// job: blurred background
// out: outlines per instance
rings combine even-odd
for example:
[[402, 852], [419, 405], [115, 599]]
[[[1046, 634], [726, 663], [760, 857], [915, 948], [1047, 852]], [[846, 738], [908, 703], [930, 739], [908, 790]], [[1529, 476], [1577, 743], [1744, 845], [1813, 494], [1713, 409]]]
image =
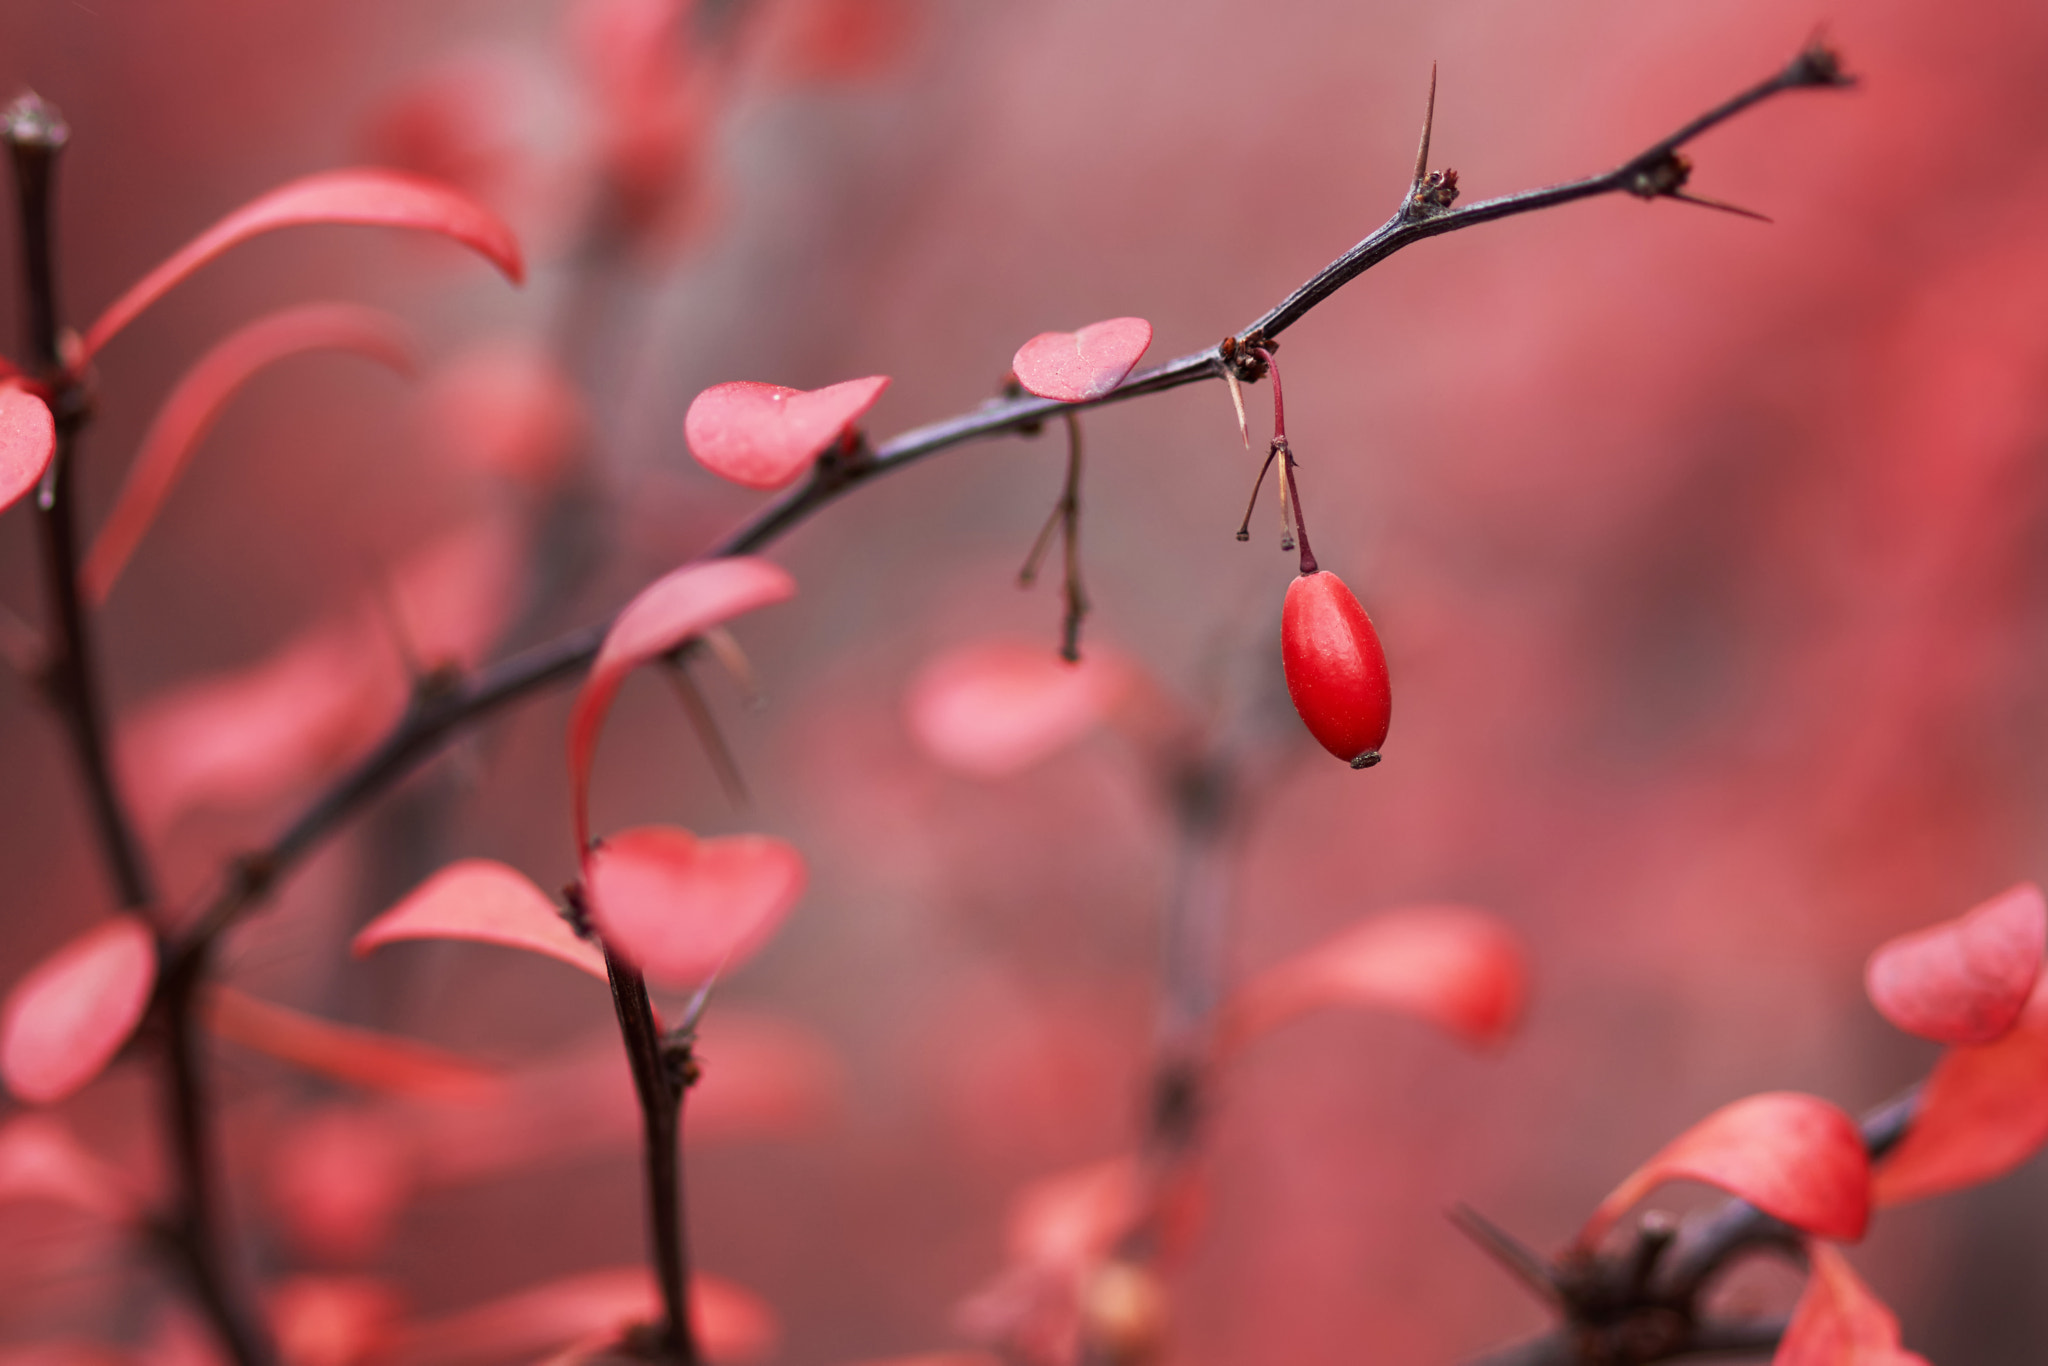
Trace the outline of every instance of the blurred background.
[[[895, 377], [869, 421], [878, 437], [976, 405], [1031, 334], [1128, 313], [1152, 320], [1158, 361], [1235, 333], [1394, 210], [1408, 179], [1432, 61], [1441, 64], [1434, 156], [1474, 199], [1605, 169], [1783, 63], [1823, 23], [1861, 88], [1775, 100], [1695, 144], [1695, 189], [1771, 215], [1773, 226], [1671, 203], [1605, 199], [1421, 244], [1361, 278], [1284, 336], [1290, 426], [1317, 551], [1374, 613], [1398, 696], [1385, 764], [1356, 774], [1300, 739], [1246, 821], [1235, 891], [1234, 959], [1267, 964], [1374, 910], [1425, 900], [1489, 906], [1529, 941], [1536, 987], [1522, 1036], [1486, 1058], [1401, 1019], [1323, 1016], [1265, 1040], [1229, 1076], [1214, 1120], [1207, 1232], [1175, 1280], [1174, 1361], [1446, 1362], [1544, 1326], [1543, 1314], [1442, 1217], [1460, 1199], [1548, 1249], [1634, 1164], [1706, 1110], [1758, 1089], [1809, 1089], [1861, 1110], [1923, 1074], [1936, 1052], [1887, 1028], [1861, 997], [1862, 960], [1876, 943], [2048, 871], [2048, 328], [2047, 10], [2038, 5], [1451, 3], [850, 0], [264, 3], [260, 0], [48, 0], [0, 9], [0, 94], [32, 86], [70, 120], [61, 202], [63, 301], [77, 323], [229, 207], [299, 173], [371, 161], [455, 179], [505, 213], [532, 259], [523, 291], [443, 244], [326, 228], [257, 241], [185, 284], [104, 352], [82, 475], [88, 516], [104, 511], [165, 389], [209, 344], [270, 308], [335, 297], [388, 307], [418, 334], [413, 380], [349, 356], [292, 358], [253, 383], [209, 437], [96, 624], [129, 780], [174, 905], [194, 897], [226, 854], [263, 841], [398, 709], [406, 659], [477, 661], [606, 613], [758, 506], [689, 459], [681, 416], [709, 383]], [[806, 851], [812, 889], [774, 946], [720, 991], [687, 1167], [698, 1256], [774, 1307], [784, 1363], [850, 1361], [959, 1344], [954, 1307], [1002, 1266], [1004, 1209], [1022, 1183], [1128, 1150], [1140, 1115], [1172, 825], [1128, 747], [1101, 733], [1002, 783], [948, 774], [911, 741], [905, 690], [936, 652], [998, 631], [1056, 648], [1057, 582], [1019, 593], [1015, 570], [1058, 492], [1064, 452], [1052, 434], [962, 448], [851, 495], [774, 547], [801, 594], [739, 625], [769, 705], [705, 676], [756, 806], [736, 815], [668, 690], [633, 682], [600, 755], [596, 823], [772, 830]], [[222, 1046], [236, 1205], [261, 1277], [340, 1272], [390, 1283], [424, 1317], [643, 1251], [631, 1132], [542, 1136], [513, 1154]], [[349, 933], [450, 857], [504, 858], [551, 888], [571, 877], [563, 694], [506, 712], [348, 829], [230, 944], [230, 979], [254, 993], [494, 1063], [624, 1083], [602, 991], [552, 962], [458, 944], [347, 958]], [[1254, 472], [1220, 385], [1202, 385], [1091, 414], [1083, 540], [1091, 646], [1113, 646], [1220, 723], [1281, 708], [1276, 624], [1291, 566], [1261, 513], [1249, 546], [1231, 538]], [[1997, 1186], [1883, 1216], [1859, 1261], [1931, 1361], [2010, 1366], [2039, 1360], [2048, 1176], [2037, 1163]], [[0, 976], [8, 979], [112, 908], [61, 733], [14, 676], [0, 678]], [[139, 1254], [60, 1213], [0, 1209], [0, 1341], [157, 1334], [165, 1299]], [[147, 1078], [127, 1068], [64, 1107], [93, 1145], [142, 1170], [157, 1144]], [[0, 517], [0, 605], [40, 619], [34, 528], [23, 508]], [[1731, 1290], [1765, 1311], [1789, 1303], [1790, 1275]]]

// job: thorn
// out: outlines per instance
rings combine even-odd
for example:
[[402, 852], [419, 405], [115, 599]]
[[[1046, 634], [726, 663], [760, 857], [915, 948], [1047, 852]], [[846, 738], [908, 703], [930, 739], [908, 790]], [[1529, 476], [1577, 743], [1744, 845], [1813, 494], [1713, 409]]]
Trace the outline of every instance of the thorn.
[[1775, 221], [1762, 213], [1723, 201], [1681, 190], [1666, 191], [1666, 197], [1744, 217], [1769, 224]]
[[704, 698], [684, 664], [669, 660], [663, 671], [669, 678], [730, 803], [737, 809], [743, 811], [751, 807], [751, 799], [742, 774]]
[[1242, 388], [1233, 364], [1225, 363], [1224, 375], [1235, 410], [1243, 443], [1246, 450], [1250, 451], [1247, 416], [1242, 395]]
[[741, 690], [745, 705], [752, 711], [766, 705], [766, 691], [742, 648], [729, 629], [723, 626], [711, 626], [702, 631], [699, 638]]
[[1471, 1207], [1461, 1202], [1446, 1212], [1450, 1220], [1518, 1280], [1546, 1303], [1560, 1306], [1563, 1302], [1563, 1295], [1548, 1264], [1534, 1251]]
[[1421, 134], [1410, 196], [1420, 190], [1427, 176], [1428, 168], [1428, 156], [1431, 143], [1438, 70], [1437, 63], [1433, 61], [1424, 126]]

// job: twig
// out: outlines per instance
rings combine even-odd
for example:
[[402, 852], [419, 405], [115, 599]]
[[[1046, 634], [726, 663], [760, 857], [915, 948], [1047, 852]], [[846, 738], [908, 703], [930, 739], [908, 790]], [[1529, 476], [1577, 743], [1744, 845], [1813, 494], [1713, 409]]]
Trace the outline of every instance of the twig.
[[[370, 800], [435, 751], [447, 736], [510, 702], [577, 675], [589, 665], [609, 624], [600, 622], [573, 631], [453, 683], [429, 704], [415, 706], [377, 748], [308, 808], [269, 849], [247, 857], [190, 918], [193, 939], [216, 937], [267, 893], [278, 877]], [[1605, 194], [1623, 192], [1654, 199], [1684, 185], [1673, 168], [1677, 147], [1744, 110], [1784, 90], [1849, 85], [1832, 53], [1816, 43], [1786, 67], [1603, 175], [1477, 203], [1417, 220], [1400, 211], [1239, 334], [1266, 344], [1355, 277], [1403, 247], [1441, 234]], [[1034, 427], [1057, 415], [1166, 391], [1204, 380], [1249, 376], [1256, 363], [1232, 337], [1228, 350], [1221, 343], [1133, 376], [1105, 396], [1076, 403], [1022, 396], [991, 400], [973, 411], [913, 429], [854, 460], [824, 459], [808, 478], [700, 557], [707, 559], [755, 552], [852, 489], [955, 446]]]
[[[65, 720], [78, 770], [85, 781], [102, 854], [122, 906], [147, 913], [156, 906], [151, 873], [112, 769], [95, 661], [81, 593], [73, 476], [79, 436], [91, 413], [90, 395], [65, 365], [52, 232], [56, 165], [70, 134], [59, 113], [31, 93], [18, 98], [0, 117], [0, 126], [11, 152], [22, 230], [30, 357], [47, 387], [58, 445], [36, 500], [49, 608], [44, 679], [47, 695]], [[207, 1318], [237, 1366], [266, 1366], [275, 1356], [223, 1249], [216, 1192], [216, 1156], [195, 1005], [210, 959], [210, 939], [183, 951], [165, 939], [160, 944], [161, 973], [150, 1013], [164, 1058], [165, 1128], [177, 1177], [175, 1205], [158, 1223], [159, 1235], [189, 1283]]]
[[649, 1232], [664, 1308], [664, 1321], [657, 1334], [663, 1355], [680, 1366], [698, 1366], [701, 1356], [689, 1310], [689, 1278], [680, 1146], [681, 1106], [688, 1086], [694, 1079], [694, 1066], [687, 1040], [665, 1047], [643, 976], [605, 947], [605, 957], [617, 1015], [643, 1117], [644, 1157], [649, 1207]]

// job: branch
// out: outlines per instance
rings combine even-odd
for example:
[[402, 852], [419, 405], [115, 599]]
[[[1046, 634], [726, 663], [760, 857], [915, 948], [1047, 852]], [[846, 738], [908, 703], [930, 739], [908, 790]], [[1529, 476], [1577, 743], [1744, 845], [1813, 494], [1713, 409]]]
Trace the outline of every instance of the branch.
[[[1565, 1320], [1548, 1334], [1479, 1358], [1472, 1366], [1581, 1366], [1592, 1361], [1608, 1366], [1636, 1366], [1703, 1355], [1763, 1354], [1773, 1350], [1786, 1325], [1779, 1322], [1739, 1323], [1705, 1319], [1700, 1312], [1700, 1299], [1718, 1274], [1745, 1253], [1775, 1249], [1798, 1255], [1800, 1237], [1794, 1229], [1739, 1199], [1682, 1220], [1673, 1239], [1671, 1222], [1645, 1219], [1633, 1244], [1612, 1254], [1544, 1269], [1559, 1295], [1544, 1298], [1562, 1311]], [[1920, 1102], [1921, 1090], [1916, 1086], [1862, 1116], [1859, 1127], [1872, 1160], [1885, 1156], [1904, 1138]]]
[[[112, 770], [102, 696], [80, 586], [74, 477], [78, 438], [91, 414], [91, 396], [64, 361], [66, 331], [59, 306], [53, 237], [56, 165], [70, 133], [59, 112], [29, 92], [0, 112], [0, 132], [10, 149], [18, 200], [28, 319], [28, 351], [55, 418], [57, 447], [36, 499], [49, 617], [42, 681], [46, 696], [65, 721], [77, 769], [85, 782], [98, 841], [121, 906], [147, 912], [156, 902], [150, 869]], [[194, 1002], [211, 958], [206, 943], [178, 954], [160, 933], [161, 972], [151, 1012], [164, 1058], [164, 1120], [178, 1182], [175, 1204], [156, 1226], [157, 1236], [186, 1278], [217, 1336], [237, 1366], [266, 1366], [275, 1356], [235, 1276], [219, 1232], [215, 1153]]]
[[[762, 548], [854, 488], [955, 446], [1037, 427], [1051, 418], [1213, 379], [1255, 380], [1264, 372], [1253, 348], [1273, 346], [1278, 335], [1338, 289], [1403, 247], [1445, 233], [1609, 193], [1625, 192], [1645, 198], [1670, 197], [1683, 187], [1689, 169], [1677, 149], [1714, 126], [1784, 90], [1849, 85], [1833, 52], [1814, 43], [1782, 69], [1602, 175], [1453, 209], [1442, 207], [1453, 187], [1437, 197], [1405, 195], [1398, 213], [1243, 331], [1217, 344], [1136, 375], [1102, 397], [1074, 404], [1027, 396], [991, 400], [973, 411], [907, 431], [879, 447], [827, 454], [805, 481], [702, 555], [701, 559], [746, 554]], [[451, 735], [509, 702], [578, 675], [592, 660], [609, 623], [596, 623], [524, 652], [418, 701], [388, 737], [301, 815], [270, 848], [246, 857], [192, 918], [188, 943], [217, 936], [266, 894], [277, 878], [365, 804], [430, 756]]]

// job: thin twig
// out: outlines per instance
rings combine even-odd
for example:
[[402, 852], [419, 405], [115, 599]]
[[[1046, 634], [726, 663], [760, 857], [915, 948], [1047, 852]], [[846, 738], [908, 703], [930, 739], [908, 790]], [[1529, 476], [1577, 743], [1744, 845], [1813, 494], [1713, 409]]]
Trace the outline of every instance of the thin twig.
[[[582, 673], [594, 655], [609, 623], [599, 622], [575, 630], [453, 683], [439, 699], [413, 708], [379, 746], [305, 811], [270, 848], [243, 861], [242, 870], [257, 869], [261, 877], [227, 877], [189, 922], [199, 938], [219, 934], [270, 889], [278, 875], [298, 861], [359, 808], [434, 752], [447, 736], [508, 703]], [[1816, 46], [1803, 51], [1790, 65], [1602, 175], [1474, 204], [1413, 222], [1397, 214], [1238, 334], [1270, 341], [1362, 272], [1406, 246], [1448, 232], [1610, 193], [1646, 193], [1644, 187], [1686, 141], [1782, 90], [1846, 84], [1831, 54]], [[819, 462], [807, 479], [704, 554], [705, 559], [756, 552], [849, 491], [947, 449], [1040, 425], [1058, 414], [1123, 401], [1237, 373], [1218, 344], [1133, 376], [1104, 396], [1074, 404], [1024, 395], [991, 400], [975, 410], [907, 431], [856, 460]]]

